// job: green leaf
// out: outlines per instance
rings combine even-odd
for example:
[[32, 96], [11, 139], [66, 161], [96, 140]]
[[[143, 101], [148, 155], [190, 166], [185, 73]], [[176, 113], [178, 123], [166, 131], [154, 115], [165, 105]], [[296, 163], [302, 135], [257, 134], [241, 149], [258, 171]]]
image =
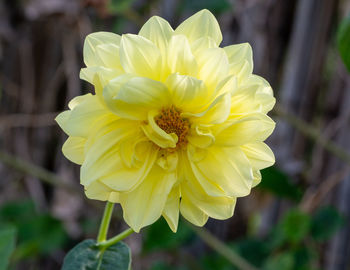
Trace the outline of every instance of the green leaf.
[[9, 228], [4, 228], [0, 229], [0, 270], [6, 270], [9, 263], [9, 260], [11, 255], [14, 250], [15, 246], [16, 234], [16, 229], [12, 227], [7, 227]]
[[350, 16], [346, 17], [348, 18], [343, 19], [338, 29], [337, 38], [337, 44], [340, 55], [343, 61], [349, 72], [350, 72]]
[[130, 250], [128, 246], [124, 243], [120, 242], [105, 249], [100, 250], [96, 245], [96, 241], [91, 239], [87, 239], [80, 243], [71, 250], [66, 256], [63, 263], [62, 270], [129, 270], [131, 267], [131, 259]]
[[294, 264], [293, 255], [289, 253], [283, 253], [272, 257], [268, 258], [263, 268], [263, 270], [292, 270], [294, 266]]
[[310, 230], [311, 224], [311, 219], [307, 214], [303, 213], [296, 209], [292, 210], [285, 215], [282, 221], [281, 226], [282, 229], [287, 239], [288, 240], [292, 243], [298, 243], [300, 242], [306, 237]]
[[302, 193], [299, 187], [291, 182], [290, 178], [283, 172], [279, 170], [275, 167], [270, 167], [261, 171], [262, 177], [262, 182], [256, 187], [269, 192], [281, 198], [287, 198], [297, 202], [301, 199]]
[[312, 220], [311, 234], [314, 239], [318, 241], [324, 241], [329, 239], [344, 223], [344, 219], [337, 210], [332, 207], [328, 206], [329, 207], [324, 207], [318, 210], [313, 217]]

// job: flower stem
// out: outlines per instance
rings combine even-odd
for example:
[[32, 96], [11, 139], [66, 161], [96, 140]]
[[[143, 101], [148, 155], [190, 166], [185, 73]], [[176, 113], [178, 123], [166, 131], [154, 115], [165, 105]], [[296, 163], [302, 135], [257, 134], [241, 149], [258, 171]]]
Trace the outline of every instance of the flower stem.
[[108, 230], [112, 214], [114, 206], [114, 204], [110, 202], [107, 202], [105, 207], [103, 217], [100, 226], [98, 235], [97, 240], [98, 243], [103, 242], [106, 240]]
[[108, 240], [102, 242], [98, 242], [97, 246], [101, 248], [108, 248], [108, 247], [113, 245], [117, 243], [130, 235], [134, 232], [134, 230], [130, 228]]

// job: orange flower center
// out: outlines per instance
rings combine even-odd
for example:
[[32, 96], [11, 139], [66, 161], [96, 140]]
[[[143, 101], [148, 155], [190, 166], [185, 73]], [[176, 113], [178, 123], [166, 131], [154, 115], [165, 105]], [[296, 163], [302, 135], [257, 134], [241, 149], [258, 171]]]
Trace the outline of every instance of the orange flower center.
[[178, 109], [173, 106], [170, 106], [172, 107], [162, 109], [160, 114], [159, 115], [155, 117], [155, 121], [159, 127], [167, 133], [169, 134], [171, 133], [175, 133], [178, 137], [178, 141], [176, 147], [177, 148], [184, 147], [187, 143], [187, 139], [186, 137], [188, 133], [190, 125], [187, 119], [185, 119], [181, 117], [181, 113]]

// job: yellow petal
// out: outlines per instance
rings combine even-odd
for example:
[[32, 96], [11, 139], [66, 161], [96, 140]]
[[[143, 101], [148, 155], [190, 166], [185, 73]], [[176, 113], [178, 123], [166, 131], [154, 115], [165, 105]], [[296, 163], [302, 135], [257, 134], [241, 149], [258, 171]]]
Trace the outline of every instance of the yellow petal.
[[179, 216], [180, 196], [180, 191], [179, 186], [175, 186], [177, 187], [173, 187], [172, 191], [170, 192], [163, 210], [162, 214], [171, 229], [174, 233], [177, 231]]
[[240, 147], [248, 158], [253, 167], [260, 170], [269, 167], [273, 165], [275, 161], [275, 159], [274, 155], [272, 151], [265, 143], [261, 142], [251, 142]]
[[62, 150], [62, 151], [66, 158], [75, 163], [81, 165], [84, 161], [85, 158], [84, 151], [86, 140], [85, 138], [77, 137], [69, 137], [63, 145]]
[[161, 66], [161, 55], [159, 49], [152, 42], [145, 38], [141, 36], [128, 34], [122, 36], [120, 47], [120, 59], [124, 70], [128, 73], [134, 74], [150, 78], [156, 80], [160, 78], [161, 71], [159, 67]]
[[233, 214], [236, 202], [236, 198], [227, 196], [218, 197], [218, 196], [213, 197], [206, 194], [202, 188], [194, 181], [186, 181], [181, 186], [182, 196], [187, 199], [191, 201], [193, 205], [195, 205], [208, 216], [213, 218], [222, 220], [227, 219], [233, 216]]
[[191, 122], [195, 123], [204, 124], [217, 124], [222, 123], [227, 120], [228, 117], [230, 113], [231, 101], [231, 95], [228, 91], [227, 93], [221, 95], [216, 98], [210, 105], [207, 109], [199, 113], [182, 113], [183, 117], [188, 118], [190, 118]]
[[182, 75], [189, 75], [194, 77], [197, 76], [198, 68], [196, 61], [191, 51], [190, 45], [187, 39], [184, 35], [174, 35], [170, 40], [168, 48], [167, 57], [167, 61], [168, 65], [171, 74], [177, 72]]
[[196, 113], [201, 109], [205, 108], [209, 101], [209, 95], [208, 90], [203, 81], [196, 79], [196, 78], [184, 75], [180, 75], [175, 73], [168, 77], [166, 84], [167, 85], [172, 97], [172, 101], [176, 108], [177, 108], [184, 112], [189, 112]]
[[123, 160], [120, 154], [114, 156], [114, 166], [110, 173], [105, 175], [100, 178], [100, 181], [108, 186], [114, 190], [121, 191], [130, 191], [137, 187], [145, 178], [147, 176], [155, 162], [158, 153], [158, 149], [155, 146], [148, 142], [138, 143], [134, 151], [139, 152], [137, 156], [143, 159], [138, 160], [138, 164], [132, 167], [127, 167], [123, 162]]
[[[205, 158], [197, 162], [191, 162], [191, 167], [196, 178], [208, 195], [217, 196], [221, 194], [218, 191], [214, 189], [217, 184], [224, 192], [221, 196], [226, 195], [236, 197], [240, 197], [249, 195], [253, 179], [253, 175], [251, 165], [242, 150], [237, 147], [216, 147], [214, 146], [208, 149], [208, 153]], [[218, 164], [220, 165], [220, 169], [217, 168]], [[191, 160], [190, 155], [189, 158]]]
[[215, 137], [212, 132], [209, 126], [203, 125], [198, 124], [196, 125], [192, 125], [191, 128], [190, 133], [188, 137], [188, 141], [193, 145], [200, 148], [207, 148], [214, 144], [215, 142]]
[[[97, 139], [88, 150], [86, 153], [86, 157], [82, 166], [80, 175], [81, 183], [85, 186], [89, 185], [92, 182], [103, 177], [106, 177], [115, 172], [122, 172], [125, 166], [120, 156], [119, 149], [119, 145], [122, 140], [128, 136], [132, 136], [135, 132], [132, 121], [119, 120], [109, 125], [114, 125], [114, 128], [107, 128], [110, 130]], [[121, 178], [121, 184], [119, 182], [115, 183], [116, 185], [123, 185], [127, 180]], [[105, 184], [109, 184], [106, 181]]]
[[101, 99], [102, 97], [102, 91], [104, 87], [108, 84], [110, 80], [117, 77], [122, 74], [123, 74], [123, 71], [118, 69], [114, 69], [106, 68], [101, 66], [97, 67], [93, 66], [95, 67], [82, 68], [80, 72], [80, 78], [94, 85], [96, 95], [98, 95]]
[[253, 60], [252, 49], [249, 43], [243, 43], [241, 44], [237, 44], [228, 46], [223, 48], [228, 58], [230, 66], [230, 73], [238, 76], [239, 80], [240, 81], [252, 74], [253, 70]]
[[107, 32], [98, 32], [90, 34], [86, 37], [84, 44], [83, 55], [86, 66], [97, 66], [100, 64], [100, 60], [97, 55], [96, 52], [96, 48], [98, 45], [105, 44], [113, 44], [118, 46], [120, 42], [121, 38], [119, 35]]
[[126, 83], [122, 84], [118, 78], [110, 82], [104, 89], [104, 98], [106, 103], [113, 112], [119, 116], [130, 119], [146, 120], [148, 111], [155, 109], [159, 109], [168, 105], [170, 101], [170, 97], [169, 92], [166, 86], [160, 82], [152, 80], [148, 78], [139, 77], [135, 77], [128, 80]]
[[153, 110], [148, 113], [148, 120], [147, 124], [142, 125], [141, 127], [147, 137], [153, 142], [157, 145], [163, 148], [175, 148], [178, 140], [177, 134], [173, 133], [168, 134], [157, 125], [154, 119], [154, 118], [158, 113], [158, 111]]
[[182, 216], [186, 219], [193, 224], [197, 226], [202, 226], [206, 223], [208, 219], [208, 215], [206, 214], [190, 201], [188, 197], [184, 196], [182, 196], [180, 204], [180, 211]]
[[110, 114], [103, 105], [99, 101], [98, 97], [90, 94], [85, 95], [80, 97], [80, 103], [74, 106], [73, 110], [69, 112], [65, 112], [59, 115], [56, 120], [62, 128], [68, 135], [76, 137], [87, 137], [90, 131], [94, 128], [94, 124], [98, 121]]
[[158, 47], [161, 52], [165, 53], [167, 47], [170, 39], [174, 31], [167, 21], [162, 18], [157, 16], [153, 16], [143, 25], [139, 33], [139, 35], [144, 37], [151, 41]]
[[209, 10], [203, 9], [190, 17], [180, 24], [175, 30], [175, 34], [181, 34], [186, 35], [190, 42], [194, 42], [196, 40], [205, 36], [211, 37], [216, 43], [218, 46], [222, 40], [222, 36], [219, 24], [214, 16]]
[[113, 69], [117, 69], [121, 70], [123, 69], [120, 62], [119, 51], [119, 45], [113, 44], [101, 44], [96, 47], [96, 55], [100, 60], [100, 64], [97, 66], [101, 66]]
[[168, 196], [176, 180], [176, 177], [174, 173], [167, 173], [157, 165], [155, 165], [144, 180], [137, 188], [130, 192], [120, 193], [120, 202], [122, 206], [124, 219], [131, 228], [137, 232], [142, 228], [155, 222], [161, 215], [165, 206]]
[[85, 188], [85, 193], [88, 198], [91, 199], [99, 200], [104, 201], [109, 201], [114, 203], [118, 203], [119, 201], [119, 193], [114, 191], [102, 183], [98, 181], [95, 181]]
[[[255, 113], [253, 114], [247, 115], [236, 120], [228, 121], [222, 125], [223, 129], [216, 133], [214, 132], [217, 144], [223, 146], [236, 146], [243, 145], [252, 141], [264, 141], [268, 137], [269, 137], [274, 129], [275, 125], [274, 121], [266, 115], [261, 113]], [[221, 128], [218, 126], [214, 128]]]
[[199, 70], [198, 78], [204, 81], [209, 89], [214, 89], [220, 81], [226, 78], [229, 74], [229, 64], [227, 56], [222, 48], [210, 48], [203, 51], [196, 57], [196, 60], [200, 69]]
[[253, 180], [252, 188], [256, 186], [260, 183], [262, 178], [261, 174], [259, 170], [253, 170], [254, 179]]
[[214, 40], [212, 38], [208, 36], [205, 36], [198, 39], [191, 44], [191, 50], [194, 56], [197, 57], [198, 57], [200, 53], [201, 53], [207, 49], [211, 48], [215, 48], [218, 47], [218, 46]]

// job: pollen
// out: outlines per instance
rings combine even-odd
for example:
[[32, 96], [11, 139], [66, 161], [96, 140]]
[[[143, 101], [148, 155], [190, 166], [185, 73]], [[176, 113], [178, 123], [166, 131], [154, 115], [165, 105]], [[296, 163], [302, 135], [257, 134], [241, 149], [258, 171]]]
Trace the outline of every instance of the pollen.
[[181, 113], [176, 107], [172, 106], [171, 107], [165, 108], [162, 109], [159, 115], [155, 117], [155, 121], [159, 127], [167, 133], [169, 134], [171, 133], [175, 133], [178, 137], [178, 141], [176, 147], [176, 148], [180, 148], [186, 145], [187, 143], [187, 135], [189, 131], [190, 125], [188, 120], [181, 117]]

